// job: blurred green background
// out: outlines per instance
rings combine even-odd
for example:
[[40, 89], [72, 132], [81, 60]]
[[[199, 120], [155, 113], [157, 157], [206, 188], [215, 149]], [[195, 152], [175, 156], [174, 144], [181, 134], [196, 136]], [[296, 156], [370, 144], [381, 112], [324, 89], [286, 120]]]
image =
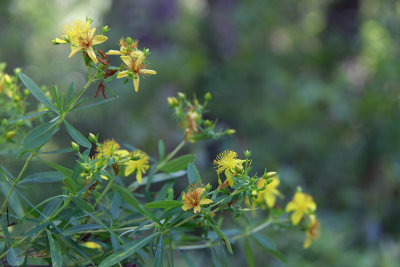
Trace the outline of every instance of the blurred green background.
[[[60, 35], [62, 26], [72, 20], [93, 17], [95, 26], [108, 25], [111, 29], [103, 50], [118, 49], [118, 39], [124, 35], [140, 39], [139, 46], [151, 48], [151, 68], [157, 70], [158, 75], [142, 79], [139, 94], [134, 93], [132, 84], [118, 81], [109, 86], [120, 99], [95, 108], [75, 113], [69, 120], [86, 135], [90, 132], [99, 133], [101, 139], [114, 138], [119, 142], [132, 144], [156, 156], [158, 138], [163, 138], [169, 151], [175, 147], [184, 135], [176, 127], [166, 102], [166, 97], [175, 95], [179, 91], [200, 97], [207, 92], [213, 93], [209, 116], [218, 118], [221, 126], [238, 130], [234, 137], [187, 146], [186, 150], [197, 154], [196, 164], [210, 177], [214, 177], [211, 162], [220, 151], [230, 148], [240, 152], [248, 148], [252, 151], [253, 162], [259, 172], [265, 168], [280, 171], [281, 191], [287, 196], [281, 205], [288, 202], [298, 184], [304, 191], [313, 195], [318, 205], [317, 216], [322, 220], [321, 237], [307, 250], [302, 249], [304, 233], [295, 231], [277, 232], [266, 230], [277, 242], [277, 247], [287, 258], [289, 266], [397, 266], [400, 261], [400, 198], [400, 112], [399, 108], [400, 60], [400, 1], [346, 0], [286, 0], [142, 0], [138, 1], [86, 0], [0, 0], [0, 62], [7, 62], [7, 72], [18, 66], [38, 84], [49, 86], [53, 84], [65, 89], [72, 80], [78, 88], [85, 83], [84, 68], [79, 56], [68, 59], [69, 48], [62, 46], [53, 46], [51, 40]], [[258, 266], [280, 266], [284, 265], [252, 243]], [[247, 263], [240, 243], [234, 245], [235, 255], [229, 258], [231, 266], [243, 266]], [[197, 266], [210, 266], [209, 251], [189, 252]], [[51, 144], [55, 148], [68, 147], [71, 139], [61, 130]], [[62, 164], [72, 165], [74, 158], [52, 158]], [[88, 93], [91, 102], [101, 101], [93, 98], [96, 91], [94, 86]], [[43, 192], [31, 192], [33, 198], [43, 198]], [[178, 252], [175, 264], [184, 266]], [[13, 160], [2, 157], [11, 166]], [[60, 189], [51, 187], [50, 194]]]

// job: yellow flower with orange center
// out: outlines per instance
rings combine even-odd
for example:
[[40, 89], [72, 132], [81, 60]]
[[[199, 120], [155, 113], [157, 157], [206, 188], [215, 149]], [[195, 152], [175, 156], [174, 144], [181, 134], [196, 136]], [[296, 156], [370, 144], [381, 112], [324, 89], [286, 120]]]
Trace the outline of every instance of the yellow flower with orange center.
[[210, 199], [204, 198], [203, 193], [204, 195], [205, 189], [206, 188], [202, 187], [195, 186], [190, 188], [189, 189], [187, 193], [183, 192], [182, 195], [183, 206], [182, 207], [183, 210], [186, 211], [193, 208], [194, 212], [195, 213], [199, 213], [201, 209], [201, 205], [205, 205], [214, 202]]
[[98, 60], [97, 61], [96, 55], [92, 46], [100, 44], [104, 42], [109, 38], [103, 35], [95, 35], [96, 28], [90, 28], [91, 19], [87, 19], [85, 23], [81, 20], [77, 20], [68, 25], [64, 26], [64, 30], [65, 34], [62, 37], [63, 39], [56, 38], [54, 43], [71, 43], [71, 52], [69, 57], [71, 57], [78, 52], [82, 50], [86, 52], [93, 62], [97, 64]]
[[131, 53], [127, 56], [121, 56], [121, 58], [127, 67], [128, 69], [124, 71], [119, 72], [117, 76], [117, 78], [123, 78], [129, 76], [133, 77], [133, 82], [135, 90], [135, 92], [138, 92], [139, 86], [139, 78], [140, 80], [139, 74], [144, 75], [153, 75], [157, 74], [156, 71], [148, 69], [145, 68], [144, 60], [146, 58], [142, 50], [136, 50]]
[[293, 211], [292, 215], [291, 216], [291, 220], [293, 225], [297, 225], [300, 221], [303, 216], [306, 215], [313, 213], [316, 209], [316, 204], [311, 196], [307, 194], [300, 192], [296, 192], [292, 200], [287, 204], [286, 208], [286, 212], [290, 212]]
[[237, 153], [231, 150], [226, 150], [217, 155], [216, 159], [214, 160], [214, 164], [217, 169], [217, 174], [219, 174], [225, 171], [225, 174], [230, 186], [233, 186], [234, 182], [231, 176], [235, 171], [235, 167], [237, 166], [242, 167], [242, 163], [246, 161], [244, 160], [237, 159]]

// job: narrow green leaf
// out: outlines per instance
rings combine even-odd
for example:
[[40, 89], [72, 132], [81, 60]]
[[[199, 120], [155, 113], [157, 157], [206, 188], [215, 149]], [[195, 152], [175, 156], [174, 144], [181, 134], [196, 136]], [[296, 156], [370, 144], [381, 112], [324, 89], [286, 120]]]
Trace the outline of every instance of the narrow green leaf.
[[64, 123], [69, 134], [73, 139], [75, 141], [80, 145], [86, 147], [86, 148], [90, 148], [91, 146], [91, 144], [88, 139], [84, 136], [75, 128], [65, 120], [64, 119]]
[[73, 111], [83, 110], [89, 108], [109, 102], [116, 100], [120, 97], [116, 96], [115, 97], [102, 100], [95, 103], [86, 105], [78, 108], [75, 108]]
[[59, 129], [59, 127], [57, 127], [57, 121], [53, 121], [55, 122], [48, 122], [38, 126], [35, 128], [29, 131], [25, 137], [22, 142], [22, 145], [27, 149], [33, 149], [39, 147], [47, 142]]
[[199, 173], [196, 167], [193, 163], [189, 163], [187, 167], [187, 173], [189, 184], [198, 183], [202, 183]]
[[42, 91], [36, 84], [36, 83], [32, 81], [29, 77], [22, 73], [18, 73], [19, 77], [23, 83], [31, 93], [36, 99], [47, 107], [51, 109], [56, 112], [57, 112], [57, 109], [55, 107], [45, 95]]
[[263, 248], [269, 253], [284, 263], [287, 263], [287, 261], [283, 255], [275, 249], [275, 245], [273, 241], [267, 237], [266, 237], [262, 235], [252, 234], [251, 236], [256, 242], [259, 245]]
[[55, 239], [52, 236], [51, 232], [48, 230], [46, 230], [49, 243], [51, 256], [52, 266], [55, 267], [62, 267], [62, 256], [59, 242]]
[[7, 259], [7, 263], [12, 266], [18, 266], [22, 265], [25, 259], [25, 257], [26, 256], [22, 255], [23, 250], [18, 248], [15, 248], [11, 247], [8, 252], [6, 258]]
[[115, 190], [119, 191], [123, 200], [133, 207], [141, 213], [155, 222], [160, 225], [161, 225], [159, 219], [156, 218], [155, 215], [152, 214], [152, 212], [143, 207], [137, 199], [128, 191], [124, 188], [115, 184], [112, 184], [111, 187]]
[[187, 168], [188, 164], [194, 162], [194, 161], [196, 157], [194, 154], [188, 154], [177, 158], [170, 161], [160, 168], [161, 171], [168, 173], [176, 172]]
[[[179, 172], [169, 173], [170, 174], [161, 173], [153, 175], [152, 179], [152, 183], [155, 183], [173, 179], [184, 176], [186, 173], [186, 171], [177, 171]], [[148, 179], [148, 177], [144, 177], [142, 180], [142, 183], [138, 183], [137, 181], [132, 182], [128, 187], [129, 192], [130, 191], [133, 191], [141, 185], [143, 185], [147, 183]]]
[[121, 247], [116, 251], [105, 259], [100, 263], [99, 267], [108, 267], [118, 263], [123, 260], [125, 259], [140, 249], [152, 240], [158, 233], [155, 233], [151, 235], [141, 239], [128, 243], [125, 245]]
[[159, 139], [158, 143], [159, 157], [161, 161], [164, 157], [165, 153], [165, 147], [164, 142], [160, 139]]
[[164, 248], [163, 237], [161, 234], [159, 240], [157, 247], [157, 249], [155, 254], [155, 258], [154, 265], [156, 267], [161, 267], [163, 266], [164, 258]]
[[32, 174], [26, 177], [21, 180], [20, 184], [29, 183], [50, 183], [59, 182], [66, 176], [61, 173], [53, 171], [49, 171], [45, 172], [40, 172]]
[[96, 224], [82, 224], [84, 225], [79, 225], [73, 226], [67, 229], [63, 232], [63, 235], [71, 235], [82, 232], [92, 230], [101, 229], [101, 226], [100, 226]]
[[254, 267], [254, 258], [249, 242], [248, 237], [244, 238], [244, 246], [246, 257], [248, 264], [249, 267]]
[[93, 213], [94, 211], [93, 207], [90, 204], [83, 200], [79, 198], [71, 197], [73, 198], [71, 198], [75, 205], [81, 209], [90, 213]]
[[47, 227], [49, 224], [49, 222], [45, 222], [47, 223], [40, 224], [36, 226], [30, 230], [23, 234], [25, 235], [22, 236], [26, 237], [31, 236], [36, 234]]
[[24, 120], [22, 121], [38, 116], [49, 113], [50, 111], [46, 110], [48, 111], [43, 111], [32, 113], [28, 113], [28, 115], [21, 117], [15, 118], [17, 119], [11, 120], [10, 119], [9, 124], [13, 124], [19, 122], [17, 121]]
[[[16, 193], [16, 190], [14, 190], [11, 194], [8, 204], [18, 217], [21, 218], [24, 216], [24, 212], [25, 213], [21, 202], [20, 199]], [[6, 197], [11, 189], [11, 186], [8, 184], [0, 182], [0, 187], [2, 194], [3, 192], [4, 197]]]
[[72, 103], [70, 102], [74, 91], [74, 83], [72, 82], [69, 87], [67, 93], [67, 94], [65, 98], [65, 105], [68, 106]]
[[68, 177], [66, 177], [62, 180], [64, 184], [69, 190], [70, 190], [72, 194], [76, 194], [77, 190], [76, 185], [72, 178]]
[[210, 225], [217, 234], [224, 242], [227, 248], [231, 255], [232, 254], [233, 256], [233, 251], [229, 240], [224, 233], [220, 230], [218, 226], [214, 225]]
[[[42, 213], [47, 217], [49, 217], [53, 215], [58, 209], [62, 202], [62, 199], [60, 198], [55, 198], [53, 199], [47, 203], [47, 204], [44, 208]], [[44, 217], [43, 219], [45, 219]]]
[[151, 209], [158, 208], [166, 208], [179, 207], [183, 205], [183, 203], [179, 201], [173, 200], [168, 200], [164, 201], [157, 201], [148, 203], [143, 206], [147, 208], [153, 208]]
[[111, 211], [112, 219], [114, 220], [118, 218], [119, 217], [121, 201], [121, 196], [118, 190], [114, 194], [112, 201], [111, 207]]
[[70, 148], [66, 148], [54, 150], [48, 151], [39, 151], [39, 154], [57, 154], [68, 153], [73, 152], [73, 150], [70, 146]]
[[46, 164], [56, 170], [68, 177], [71, 177], [73, 172], [73, 171], [67, 168], [55, 163], [46, 161], [42, 161]]

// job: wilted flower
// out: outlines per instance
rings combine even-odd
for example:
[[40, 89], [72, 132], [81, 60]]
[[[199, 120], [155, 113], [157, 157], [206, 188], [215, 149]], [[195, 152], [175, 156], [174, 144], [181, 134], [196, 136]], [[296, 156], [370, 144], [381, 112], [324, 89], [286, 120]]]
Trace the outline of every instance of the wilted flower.
[[201, 209], [201, 205], [209, 204], [212, 203], [212, 200], [203, 197], [203, 193], [205, 192], [205, 188], [203, 187], [199, 187], [195, 185], [194, 187], [190, 188], [189, 189], [187, 193], [183, 192], [182, 195], [182, 200], [184, 204], [183, 203], [182, 209], [185, 211], [191, 209], [192, 207], [195, 213], [199, 213]]

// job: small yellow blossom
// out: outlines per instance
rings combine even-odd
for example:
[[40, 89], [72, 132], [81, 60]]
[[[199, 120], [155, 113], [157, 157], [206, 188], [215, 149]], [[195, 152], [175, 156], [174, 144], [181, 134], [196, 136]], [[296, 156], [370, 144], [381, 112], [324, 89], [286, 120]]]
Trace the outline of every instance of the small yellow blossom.
[[110, 140], [105, 140], [101, 145], [101, 147], [97, 147], [96, 150], [96, 158], [98, 158], [101, 156], [106, 156], [110, 157], [114, 155], [114, 154], [120, 147], [120, 145], [112, 139]]
[[80, 20], [75, 21], [68, 25], [64, 26], [65, 35], [63, 35], [63, 39], [56, 38], [55, 43], [67, 43], [67, 39], [71, 44], [71, 52], [69, 57], [71, 57], [78, 52], [84, 49], [93, 62], [97, 64], [98, 60], [97, 61], [96, 55], [92, 46], [100, 44], [104, 42], [108, 39], [106, 36], [100, 35], [95, 35], [96, 28], [90, 28], [91, 19], [90, 21], [89, 19], [84, 22]]
[[136, 178], [139, 183], [143, 182], [142, 181], [142, 174], [144, 174], [149, 168], [149, 159], [148, 155], [144, 152], [139, 150], [137, 150], [133, 152], [133, 157], [137, 158], [136, 159], [132, 159], [127, 162], [126, 165], [125, 172], [125, 176], [127, 176], [136, 171]]
[[101, 245], [95, 242], [89, 241], [87, 242], [85, 242], [81, 244], [81, 245], [91, 249], [95, 249], [100, 250], [102, 249]]
[[[267, 184], [265, 189], [261, 191], [258, 192], [258, 198], [253, 201], [253, 202], [257, 204], [262, 204], [264, 201], [268, 207], [271, 208], [275, 205], [276, 201], [276, 197], [283, 197], [283, 196], [279, 191], [277, 188], [280, 184], [280, 180], [278, 178], [274, 177], [271, 183]], [[257, 181], [257, 186], [259, 189], [264, 187], [266, 183], [266, 179], [261, 179]]]
[[112, 55], [128, 56], [132, 54], [137, 48], [138, 44], [138, 40], [133, 40], [129, 38], [126, 39], [122, 38], [120, 40], [120, 50], [110, 50], [105, 54]]
[[303, 248], [307, 248], [311, 245], [312, 239], [316, 240], [319, 236], [319, 232], [320, 224], [318, 220], [316, 218], [315, 214], [311, 214], [309, 217], [309, 224], [308, 229], [306, 233], [306, 238], [303, 244]]
[[224, 150], [226, 151], [219, 153], [214, 161], [214, 165], [215, 165], [217, 169], [217, 173], [219, 174], [225, 171], [225, 174], [230, 186], [233, 186], [234, 183], [232, 178], [231, 175], [235, 172], [235, 168], [238, 164], [240, 167], [245, 160], [243, 160], [237, 159], [237, 153], [231, 150]]
[[183, 192], [182, 195], [182, 200], [184, 204], [183, 204], [182, 208], [185, 212], [193, 207], [194, 213], [199, 213], [201, 209], [201, 205], [205, 205], [214, 202], [210, 199], [205, 198], [202, 196], [205, 191], [205, 189], [206, 188], [202, 187], [195, 186], [191, 188], [190, 187], [187, 193]]
[[306, 215], [310, 214], [316, 210], [316, 204], [311, 196], [307, 194], [300, 192], [296, 192], [292, 200], [287, 204], [286, 208], [286, 212], [289, 212], [294, 211], [291, 216], [291, 220], [293, 225], [297, 225], [300, 221], [303, 216]]
[[133, 75], [133, 82], [135, 90], [135, 92], [138, 92], [139, 86], [139, 74], [144, 75], [155, 75], [156, 71], [148, 69], [145, 68], [144, 59], [145, 61], [145, 56], [143, 52], [139, 50], [137, 50], [132, 52], [129, 56], [121, 56], [121, 58], [128, 68], [129, 69], [118, 73], [117, 78], [123, 78], [127, 76], [129, 76], [129, 74]]

